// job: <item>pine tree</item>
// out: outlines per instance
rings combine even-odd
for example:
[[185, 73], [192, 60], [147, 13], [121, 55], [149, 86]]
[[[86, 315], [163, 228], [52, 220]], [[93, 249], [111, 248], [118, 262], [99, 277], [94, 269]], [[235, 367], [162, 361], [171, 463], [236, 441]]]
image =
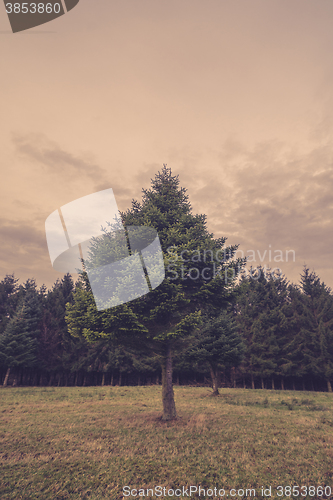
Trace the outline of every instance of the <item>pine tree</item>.
[[288, 339], [288, 320], [287, 316], [288, 300], [288, 284], [283, 276], [272, 275], [269, 271], [260, 267], [255, 270], [251, 269], [249, 275], [243, 278], [239, 286], [239, 294], [236, 307], [236, 320], [246, 346], [246, 353], [242, 368], [243, 373], [251, 376], [252, 389], [256, 378], [260, 378], [263, 389], [265, 379], [271, 379], [272, 388], [275, 388], [274, 377], [282, 377], [282, 385], [283, 387], [284, 367], [286, 362], [285, 345]]
[[37, 343], [40, 332], [39, 327], [41, 316], [39, 295], [31, 290], [17, 306], [14, 316], [8, 323], [4, 333], [0, 337], [0, 358], [3, 365], [8, 368], [3, 386], [7, 385], [8, 378], [11, 370], [14, 371], [15, 376], [14, 383], [15, 385], [17, 380], [18, 370], [26, 368], [31, 368], [37, 365]]
[[236, 367], [241, 361], [244, 353], [245, 347], [237, 330], [236, 323], [229, 313], [224, 311], [218, 315], [207, 314], [203, 319], [203, 326], [196, 332], [193, 343], [188, 352], [189, 356], [197, 361], [201, 365], [208, 365], [211, 376], [213, 388], [212, 396], [217, 396], [219, 393], [221, 368]]
[[[168, 420], [176, 418], [176, 412], [172, 381], [172, 357], [175, 350], [179, 349], [184, 338], [191, 334], [200, 322], [201, 313], [208, 308], [220, 308], [227, 303], [231, 285], [243, 264], [242, 260], [233, 261], [237, 246], [224, 247], [226, 238], [214, 239], [212, 234], [207, 231], [205, 215], [193, 215], [185, 188], [180, 188], [178, 176], [173, 176], [170, 169], [165, 166], [152, 181], [151, 189], [143, 191], [143, 202], [133, 201], [131, 209], [121, 214], [124, 226], [150, 226], [158, 231], [167, 271], [166, 278], [161, 285], [143, 297], [105, 311], [97, 312], [87, 281], [83, 276], [84, 286], [75, 295], [75, 302], [73, 307], [68, 306], [67, 320], [70, 332], [77, 335], [83, 335], [92, 340], [107, 336], [115, 338], [124, 343], [138, 344], [159, 357], [162, 371], [162, 385], [163, 419]], [[113, 242], [106, 237], [100, 244], [92, 245], [89, 265], [107, 261], [109, 252], [114, 252]]]
[[313, 384], [313, 378], [318, 376], [325, 379], [329, 393], [332, 391], [331, 381], [333, 374], [333, 298], [330, 289], [322, 282], [315, 272], [311, 272], [305, 265], [301, 278], [301, 282], [299, 287], [294, 286], [291, 290], [292, 305], [293, 311], [293, 322], [294, 334], [291, 339], [288, 346], [288, 355], [291, 374], [298, 378], [310, 378], [312, 386]]
[[14, 273], [10, 275], [6, 275], [4, 279], [0, 283], [0, 334], [4, 332], [7, 325], [9, 321], [15, 313], [17, 302], [17, 298], [18, 284], [17, 286], [18, 279], [14, 277]]
[[43, 296], [43, 312], [41, 326], [41, 333], [38, 345], [38, 351], [39, 367], [50, 374], [50, 384], [57, 373], [59, 385], [64, 369], [64, 351], [66, 342], [68, 339], [67, 325], [65, 320], [66, 306], [66, 302], [72, 302], [73, 298], [74, 285], [71, 275], [67, 274], [60, 280], [57, 280], [51, 289]]

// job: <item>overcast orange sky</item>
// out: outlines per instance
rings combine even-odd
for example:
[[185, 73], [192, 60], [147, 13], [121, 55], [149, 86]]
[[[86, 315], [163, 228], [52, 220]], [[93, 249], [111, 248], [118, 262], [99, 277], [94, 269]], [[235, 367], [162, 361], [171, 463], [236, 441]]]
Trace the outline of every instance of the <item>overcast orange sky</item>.
[[[46, 218], [59, 207], [85, 195], [112, 187], [120, 210], [129, 208], [132, 198], [141, 198], [141, 189], [149, 187], [150, 180], [165, 162], [179, 176], [181, 185], [187, 188], [194, 212], [207, 214], [209, 228], [216, 237], [227, 236], [229, 245], [239, 243], [242, 254], [257, 258], [253, 265], [265, 264], [281, 268], [290, 281], [298, 282], [304, 264], [315, 270], [326, 284], [333, 287], [333, 191], [333, 3], [326, 0], [82, 0], [67, 14], [45, 25], [12, 35], [4, 6], [0, 3], [0, 108], [1, 112], [0, 133], [1, 202], [0, 223], [0, 279], [12, 271], [22, 281], [32, 277], [50, 287], [61, 274], [53, 270], [48, 254], [44, 227]], [[285, 259], [286, 250], [294, 250], [287, 262], [274, 262], [273, 256]]]

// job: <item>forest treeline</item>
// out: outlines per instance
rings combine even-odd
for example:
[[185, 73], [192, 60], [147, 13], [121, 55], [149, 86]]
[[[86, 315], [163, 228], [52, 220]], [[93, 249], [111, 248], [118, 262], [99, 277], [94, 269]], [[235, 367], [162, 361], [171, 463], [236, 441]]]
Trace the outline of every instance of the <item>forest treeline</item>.
[[[316, 274], [305, 267], [297, 285], [288, 283], [285, 277], [273, 275], [260, 267], [249, 271], [239, 279], [233, 290], [232, 298], [222, 312], [209, 327], [203, 324], [174, 351], [173, 370], [173, 383], [209, 385], [215, 374], [217, 386], [278, 389], [317, 390], [332, 391], [333, 373], [333, 296], [331, 291]], [[14, 275], [6, 275], [0, 283], [0, 384], [5, 385], [63, 386], [74, 385], [136, 385], [161, 383], [161, 368], [157, 357], [136, 346], [125, 345], [110, 338], [101, 339], [92, 343], [83, 337], [70, 335], [66, 318], [66, 304], [73, 304], [76, 291], [85, 286], [81, 279], [76, 284], [68, 273], [49, 290], [45, 286], [38, 288], [34, 280], [30, 279], [20, 285]], [[232, 348], [233, 342], [239, 351], [237, 356], [226, 357], [225, 351]]]

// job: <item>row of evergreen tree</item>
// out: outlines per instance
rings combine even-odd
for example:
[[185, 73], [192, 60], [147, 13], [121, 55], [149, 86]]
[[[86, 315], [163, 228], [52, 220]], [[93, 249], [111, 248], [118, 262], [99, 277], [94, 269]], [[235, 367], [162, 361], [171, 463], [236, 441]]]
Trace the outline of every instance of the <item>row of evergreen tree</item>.
[[[258, 268], [242, 276], [234, 287], [232, 299], [220, 315], [205, 320], [201, 326], [179, 346], [174, 354], [174, 383], [206, 384], [212, 382], [216, 393], [220, 386], [283, 389], [332, 390], [333, 372], [333, 294], [314, 272], [305, 267], [299, 285], [290, 284], [284, 277], [273, 275], [263, 268]], [[44, 286], [38, 289], [34, 280], [29, 280], [20, 285], [14, 275], [7, 275], [0, 283], [0, 381], [2, 385], [134, 385], [160, 383], [161, 378], [160, 365], [156, 356], [139, 349], [114, 342], [109, 338], [90, 343], [84, 338], [70, 335], [66, 319], [66, 304], [73, 304], [76, 291], [82, 287], [82, 280], [75, 284], [68, 273], [49, 290]]]

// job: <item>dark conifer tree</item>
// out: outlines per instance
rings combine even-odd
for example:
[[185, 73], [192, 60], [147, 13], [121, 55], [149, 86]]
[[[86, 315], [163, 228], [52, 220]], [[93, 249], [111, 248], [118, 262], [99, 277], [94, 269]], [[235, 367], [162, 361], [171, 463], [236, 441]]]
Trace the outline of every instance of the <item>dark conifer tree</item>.
[[14, 316], [17, 303], [18, 279], [14, 277], [14, 273], [10, 275], [6, 275], [4, 279], [0, 283], [0, 334], [3, 333], [9, 320]]
[[309, 378], [313, 389], [313, 378], [318, 377], [323, 378], [326, 382], [328, 391], [332, 391], [331, 381], [333, 376], [333, 298], [330, 290], [320, 279], [316, 274], [305, 267], [301, 277], [301, 282], [299, 287], [293, 286], [290, 291], [291, 301], [293, 312], [293, 334], [288, 346], [288, 354], [290, 369], [290, 373], [295, 377], [304, 379]]
[[287, 315], [288, 301], [288, 286], [284, 277], [270, 274], [272, 273], [260, 267], [255, 270], [251, 269], [249, 274], [242, 280], [239, 286], [239, 294], [235, 310], [237, 323], [246, 345], [246, 353], [242, 368], [244, 375], [250, 375], [252, 388], [254, 388], [255, 379], [260, 378], [263, 389], [265, 379], [270, 379], [272, 388], [276, 387], [274, 381], [275, 377], [282, 377], [282, 384], [283, 388], [284, 367], [286, 360], [285, 345], [288, 340], [288, 319]]
[[64, 377], [64, 356], [66, 359], [66, 354], [64, 354], [64, 350], [69, 348], [70, 342], [65, 319], [66, 308], [66, 304], [73, 301], [74, 284], [70, 274], [66, 274], [61, 280], [57, 280], [52, 289], [43, 295], [43, 312], [41, 324], [41, 333], [38, 347], [39, 367], [49, 373], [51, 384], [57, 376], [58, 386]]
[[[152, 181], [151, 189], [143, 191], [142, 202], [133, 201], [131, 209], [121, 215], [124, 226], [150, 226], [158, 231], [167, 269], [166, 278], [162, 284], [145, 296], [128, 303], [100, 313], [93, 307], [94, 300], [89, 292], [89, 285], [83, 276], [85, 286], [75, 294], [75, 302], [73, 307], [68, 306], [67, 320], [70, 331], [75, 335], [82, 335], [92, 340], [105, 336], [113, 337], [127, 344], [145, 345], [145, 349], [158, 355], [161, 363], [162, 377], [163, 418], [167, 420], [176, 418], [172, 381], [172, 357], [175, 350], [179, 349], [183, 341], [199, 324], [201, 313], [208, 308], [220, 308], [227, 303], [230, 287], [243, 264], [243, 260], [232, 261], [238, 246], [224, 247], [226, 238], [214, 239], [212, 234], [207, 231], [205, 215], [193, 215], [185, 188], [179, 188], [179, 180], [177, 176], [172, 176], [170, 169], [165, 166]], [[90, 264], [106, 260], [108, 251], [114, 248], [107, 245], [106, 238], [102, 244], [92, 246]]]
[[40, 298], [32, 286], [28, 291], [22, 300], [18, 304], [14, 316], [10, 319], [4, 332], [0, 337], [0, 358], [2, 363], [7, 369], [5, 380], [3, 385], [7, 385], [8, 378], [11, 370], [14, 372], [14, 385], [16, 385], [18, 376], [20, 370], [28, 368], [34, 368], [37, 364], [37, 345], [40, 334], [39, 325], [40, 327], [41, 313]]
[[189, 357], [196, 360], [201, 366], [206, 365], [211, 375], [213, 390], [212, 395], [217, 396], [219, 393], [221, 368], [227, 368], [236, 367], [242, 360], [245, 348], [235, 322], [230, 313], [224, 311], [218, 315], [206, 314], [203, 318], [202, 327], [196, 332], [187, 353]]

